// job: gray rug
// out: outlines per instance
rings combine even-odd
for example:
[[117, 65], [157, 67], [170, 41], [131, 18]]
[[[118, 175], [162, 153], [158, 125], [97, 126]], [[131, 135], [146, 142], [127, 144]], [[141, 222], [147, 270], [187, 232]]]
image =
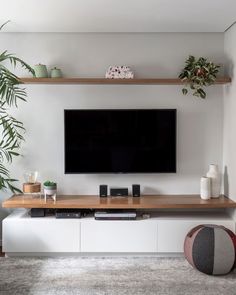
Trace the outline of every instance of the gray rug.
[[119, 257], [106, 258], [96, 257], [66, 257], [62, 258], [0, 258], [0, 295], [12, 295], [16, 294], [23, 295], [31, 294], [38, 295], [69, 295], [73, 294], [80, 295], [157, 295], [192, 295], [196, 294], [203, 295], [236, 295], [236, 273], [232, 273], [226, 276], [215, 277], [205, 275], [195, 270], [182, 258], [132, 257], [123, 258]]

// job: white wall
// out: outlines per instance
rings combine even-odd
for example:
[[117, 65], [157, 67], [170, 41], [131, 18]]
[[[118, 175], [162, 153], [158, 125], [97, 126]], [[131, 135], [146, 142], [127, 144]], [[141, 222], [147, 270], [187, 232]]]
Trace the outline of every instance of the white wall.
[[[182, 96], [180, 86], [114, 86], [100, 85], [96, 86], [62, 85], [33, 85], [27, 86], [28, 96], [28, 103], [21, 103], [16, 114], [24, 123], [27, 130], [25, 137], [26, 141], [22, 150], [23, 157], [17, 160], [12, 167], [12, 175], [22, 181], [24, 171], [35, 169], [41, 173], [41, 181], [48, 179], [58, 181], [60, 193], [91, 194], [97, 194], [99, 183], [106, 183], [110, 185], [129, 186], [133, 183], [140, 183], [144, 193], [171, 193], [176, 194], [199, 193], [199, 179], [207, 170], [210, 163], [222, 164], [223, 97], [223, 86], [213, 86], [208, 89], [208, 96], [206, 100], [197, 99], [191, 96]], [[63, 110], [68, 108], [178, 108], [178, 139], [177, 148], [178, 170], [177, 174], [133, 175], [65, 175], [64, 170]], [[208, 57], [216, 62], [224, 63], [223, 42], [223, 34], [100, 34], [12, 34], [3, 33], [1, 37], [0, 48], [8, 50], [15, 53], [29, 63], [33, 65], [39, 62], [47, 64], [50, 68], [55, 65], [61, 67], [66, 76], [97, 77], [103, 76], [108, 66], [121, 64], [130, 65], [135, 72], [136, 77], [177, 77], [178, 73], [183, 66], [184, 61], [189, 54]]]
[[236, 201], [236, 143], [236, 101], [235, 97], [236, 89], [236, 33], [236, 24], [225, 33], [225, 44], [226, 68], [226, 74], [232, 78], [232, 83], [225, 87], [224, 94], [224, 143], [223, 164], [225, 172], [225, 192], [228, 196]]

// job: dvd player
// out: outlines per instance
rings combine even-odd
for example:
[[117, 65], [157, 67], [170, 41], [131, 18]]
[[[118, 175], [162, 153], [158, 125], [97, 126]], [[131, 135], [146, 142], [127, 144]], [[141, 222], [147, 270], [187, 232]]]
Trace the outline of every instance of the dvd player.
[[104, 211], [96, 211], [94, 215], [95, 219], [98, 220], [135, 220], [137, 216], [136, 211], [134, 211], [128, 210], [130, 211], [124, 210], [108, 210]]
[[57, 209], [55, 214], [56, 218], [81, 218], [81, 210], [75, 209]]

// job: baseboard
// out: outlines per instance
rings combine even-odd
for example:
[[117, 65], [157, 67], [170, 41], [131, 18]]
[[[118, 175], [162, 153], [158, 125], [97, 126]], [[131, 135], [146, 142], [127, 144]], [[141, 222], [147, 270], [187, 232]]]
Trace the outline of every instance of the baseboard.
[[169, 258], [183, 258], [185, 254], [181, 253], [114, 253], [98, 253], [88, 252], [86, 253], [78, 252], [69, 253], [61, 252], [56, 253], [50, 252], [8, 252], [4, 254], [7, 257], [16, 257], [20, 256], [29, 257], [68, 257], [98, 257], [104, 257], [108, 258], [115, 257], [121, 257], [125, 258], [132, 257], [150, 257]]

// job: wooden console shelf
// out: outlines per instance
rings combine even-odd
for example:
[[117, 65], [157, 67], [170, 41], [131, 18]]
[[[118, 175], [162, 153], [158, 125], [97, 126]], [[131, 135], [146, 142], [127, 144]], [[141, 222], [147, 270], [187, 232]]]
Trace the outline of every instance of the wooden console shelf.
[[2, 207], [7, 208], [79, 208], [102, 209], [199, 209], [232, 208], [236, 208], [236, 202], [222, 195], [219, 199], [211, 199], [206, 201], [201, 199], [199, 195], [147, 195], [135, 198], [131, 197], [113, 197], [101, 198], [98, 196], [84, 195], [86, 196], [72, 195], [61, 195], [57, 196], [57, 201], [55, 202], [49, 199], [45, 202], [43, 197], [39, 198], [31, 195], [24, 195], [20, 194], [18, 195], [14, 195], [10, 198], [2, 203]]
[[[95, 78], [78, 78], [74, 77], [72, 78], [21, 78], [21, 81], [26, 84], [79, 84], [102, 85], [182, 85], [183, 83], [180, 79], [176, 78], [146, 78], [124, 79], [117, 79]], [[226, 84], [231, 82], [231, 78], [227, 77], [223, 77], [221, 78], [217, 78], [215, 84]]]

